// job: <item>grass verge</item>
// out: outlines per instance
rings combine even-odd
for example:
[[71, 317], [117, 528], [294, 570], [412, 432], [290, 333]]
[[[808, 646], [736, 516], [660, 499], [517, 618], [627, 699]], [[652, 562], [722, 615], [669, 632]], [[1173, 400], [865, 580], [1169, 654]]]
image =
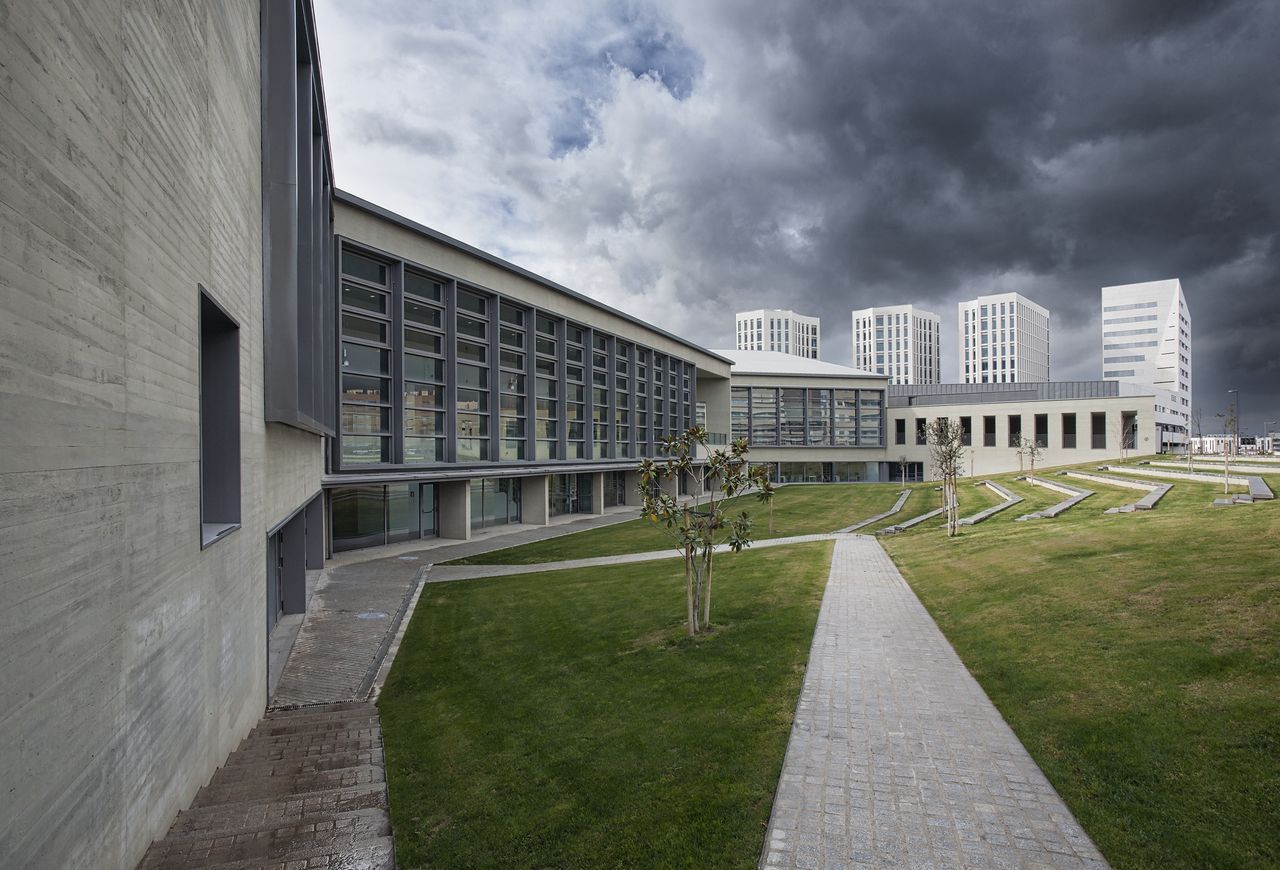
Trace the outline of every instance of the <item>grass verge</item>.
[[683, 635], [683, 580], [678, 560], [426, 586], [380, 700], [397, 861], [403, 867], [751, 867], [758, 860], [828, 570], [831, 543], [814, 543], [718, 557], [712, 635], [694, 641]]
[[[1117, 867], [1211, 867], [1276, 866], [1280, 860], [1280, 543], [1280, 501], [1220, 509], [1209, 506], [1221, 487], [1177, 481], [1154, 511], [1104, 516], [1102, 508], [1139, 499], [1142, 493], [1076, 480], [1099, 493], [1054, 520], [1013, 521], [1021, 505], [949, 540], [936, 528], [913, 529], [883, 542], [943, 631], [1108, 859]], [[1031, 488], [999, 475], [995, 479], [1025, 494]]]

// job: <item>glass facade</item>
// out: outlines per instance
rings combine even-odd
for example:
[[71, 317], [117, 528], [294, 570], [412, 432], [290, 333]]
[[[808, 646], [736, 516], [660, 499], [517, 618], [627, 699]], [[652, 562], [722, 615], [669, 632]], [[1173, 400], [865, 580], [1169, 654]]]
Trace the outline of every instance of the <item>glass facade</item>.
[[549, 498], [549, 512], [551, 516], [580, 513], [593, 513], [593, 496], [592, 475], [588, 473], [579, 474], [557, 474], [551, 476]]
[[735, 439], [747, 438], [751, 446], [814, 446], [877, 447], [885, 445], [885, 406], [883, 390], [815, 388], [787, 388], [734, 386], [731, 390], [730, 409], [732, 435]]
[[522, 481], [512, 478], [491, 479], [470, 480], [470, 524], [473, 529], [501, 526], [521, 522], [521, 501]]
[[330, 501], [333, 550], [338, 551], [382, 545], [401, 541], [433, 537], [438, 533], [437, 518], [437, 498], [435, 485], [412, 482], [403, 482], [384, 485], [366, 485], [336, 488], [330, 492]]
[[335, 459], [336, 470], [431, 466], [447, 463], [476, 464], [626, 459], [657, 454], [656, 440], [692, 425], [696, 399], [694, 365], [475, 285], [468, 285], [344, 241], [340, 261], [340, 427]]

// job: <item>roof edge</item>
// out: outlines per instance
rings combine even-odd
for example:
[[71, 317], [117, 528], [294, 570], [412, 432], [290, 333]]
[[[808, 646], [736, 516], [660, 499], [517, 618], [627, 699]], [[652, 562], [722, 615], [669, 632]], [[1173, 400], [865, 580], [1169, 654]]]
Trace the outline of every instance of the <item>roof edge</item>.
[[497, 267], [566, 295], [599, 310], [621, 318], [719, 361], [732, 365], [731, 359], [632, 315], [615, 308], [476, 247], [451, 237], [397, 213], [343, 190], [335, 189], [333, 194], [334, 200], [395, 224], [412, 232], [470, 255]]

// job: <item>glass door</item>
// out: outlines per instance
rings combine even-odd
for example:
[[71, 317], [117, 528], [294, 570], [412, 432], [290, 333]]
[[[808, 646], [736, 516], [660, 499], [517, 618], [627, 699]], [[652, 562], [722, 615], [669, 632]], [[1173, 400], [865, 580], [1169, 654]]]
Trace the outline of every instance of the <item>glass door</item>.
[[419, 533], [421, 538], [435, 538], [438, 534], [436, 508], [436, 490], [434, 484], [420, 484], [419, 500], [420, 512]]

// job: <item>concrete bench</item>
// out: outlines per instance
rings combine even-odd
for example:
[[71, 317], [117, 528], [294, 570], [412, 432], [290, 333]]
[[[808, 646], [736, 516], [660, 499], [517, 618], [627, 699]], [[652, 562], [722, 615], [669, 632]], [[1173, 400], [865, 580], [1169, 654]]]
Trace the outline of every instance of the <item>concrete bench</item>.
[[1274, 499], [1274, 494], [1264, 479], [1256, 476], [1247, 477], [1250, 499], [1270, 500]]
[[1069, 509], [1095, 493], [1089, 490], [1063, 483], [1029, 475], [1021, 479], [1031, 484], [1066, 494], [1068, 498], [1045, 509], [1018, 517], [1017, 522], [1032, 519], [1053, 518]]
[[1003, 499], [1001, 503], [990, 507], [973, 515], [959, 519], [956, 524], [970, 526], [982, 522], [1000, 512], [1024, 500], [1024, 499], [1000, 485], [990, 481], [983, 481], [978, 485], [985, 486], [993, 491]]
[[895, 504], [890, 510], [861, 521], [845, 528], [837, 530], [836, 534], [852, 533], [862, 528], [885, 519], [900, 512], [910, 494], [910, 490], [903, 489], [899, 494], [899, 496]]
[[[1156, 483], [1119, 478], [1087, 472], [1063, 471], [1063, 475], [1109, 485], [1146, 491], [1146, 495], [1134, 503], [1108, 509], [1103, 513], [1128, 513], [1138, 510], [1152, 510], [1161, 498], [1172, 489], [1172, 484]], [[1134, 471], [1132, 469], [1116, 469], [1110, 466], [1105, 466], [1110, 470]]]
[[[1250, 462], [1233, 462], [1230, 467], [1231, 473], [1248, 474], [1280, 474], [1280, 465], [1272, 466], [1265, 466], [1254, 464]], [[1222, 463], [1217, 463], [1217, 468], [1208, 468], [1197, 461], [1189, 473], [1196, 473], [1214, 475], [1221, 481], [1223, 467]], [[1163, 468], [1171, 468], [1187, 470], [1185, 462], [1159, 461], [1150, 461], [1147, 465]]]

